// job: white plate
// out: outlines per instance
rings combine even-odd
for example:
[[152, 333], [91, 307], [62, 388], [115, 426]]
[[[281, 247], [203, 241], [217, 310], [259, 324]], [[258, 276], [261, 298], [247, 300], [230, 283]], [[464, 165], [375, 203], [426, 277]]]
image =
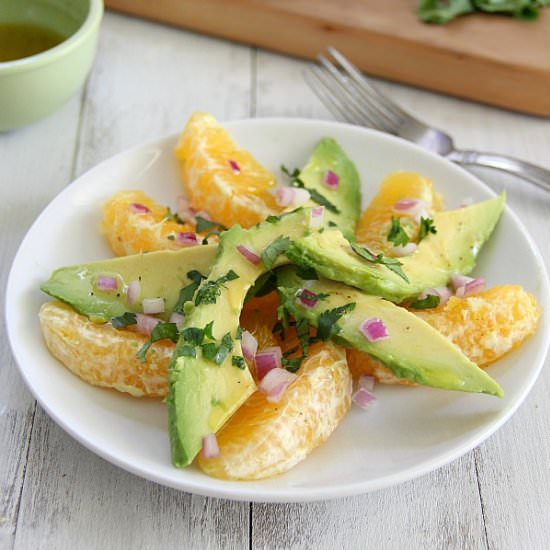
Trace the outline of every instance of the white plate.
[[[95, 453], [133, 473], [168, 486], [203, 495], [261, 501], [308, 501], [362, 493], [408, 480], [448, 463], [482, 442], [509, 418], [530, 391], [544, 362], [549, 340], [548, 316], [543, 316], [539, 332], [520, 349], [508, 355], [488, 370], [506, 390], [504, 399], [431, 389], [377, 386], [378, 405], [366, 414], [355, 407], [327, 443], [286, 475], [259, 482], [226, 482], [207, 477], [197, 468], [175, 469], [170, 463], [166, 407], [161, 403], [138, 399], [85, 384], [49, 355], [42, 339], [37, 316], [40, 305], [48, 299], [38, 288], [56, 267], [110, 257], [110, 251], [97, 229], [103, 201], [120, 189], [141, 188], [163, 204], [173, 204], [180, 188], [177, 164], [172, 152], [176, 137], [171, 137], [118, 154], [85, 174], [53, 200], [28, 231], [15, 259], [7, 286], [6, 317], [11, 347], [28, 387], [50, 416], [69, 433]], [[237, 141], [252, 152], [265, 165], [278, 174], [281, 162], [290, 167], [303, 165], [317, 141], [326, 135], [336, 138], [356, 164], [362, 178], [364, 205], [375, 193], [380, 182], [390, 172], [399, 169], [417, 171], [434, 180], [437, 189], [444, 194], [447, 208], [455, 208], [466, 195], [480, 201], [494, 195], [485, 185], [465, 171], [402, 140], [370, 130], [328, 122], [288, 119], [257, 119], [226, 124]], [[486, 275], [489, 285], [516, 282], [535, 294], [544, 311], [549, 309], [549, 286], [544, 264], [534, 243], [515, 215], [508, 208], [479, 260], [477, 272]]]

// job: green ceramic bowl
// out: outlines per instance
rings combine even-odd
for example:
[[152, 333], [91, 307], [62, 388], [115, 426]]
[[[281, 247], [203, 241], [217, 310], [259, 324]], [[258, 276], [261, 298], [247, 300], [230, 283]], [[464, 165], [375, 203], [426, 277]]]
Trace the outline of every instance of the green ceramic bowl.
[[91, 67], [96, 50], [99, 27], [103, 12], [103, 0], [0, 0], [0, 23], [19, 23], [34, 24], [46, 27], [66, 37], [64, 41], [52, 48], [41, 53], [13, 61], [0, 62], [0, 132], [17, 128], [35, 121], [53, 112], [68, 100], [83, 83]]

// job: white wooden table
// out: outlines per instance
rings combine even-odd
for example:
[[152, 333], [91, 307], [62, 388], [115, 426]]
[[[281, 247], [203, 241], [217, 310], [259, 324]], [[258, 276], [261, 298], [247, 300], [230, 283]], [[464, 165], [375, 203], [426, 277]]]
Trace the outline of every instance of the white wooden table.
[[[0, 349], [0, 549], [76, 549], [301, 548], [446, 548], [537, 549], [550, 548], [550, 369], [546, 368], [531, 394], [515, 416], [483, 445], [444, 468], [403, 485], [358, 497], [308, 504], [273, 505], [230, 502], [186, 494], [142, 480], [110, 464], [83, 448], [51, 421], [30, 395], [19, 376], [2, 330]], [[33, 220], [55, 195], [85, 170], [127, 147], [180, 130], [192, 110], [207, 110], [222, 120], [248, 117], [285, 116], [331, 118], [302, 81], [304, 62], [215, 39], [110, 13], [105, 16], [96, 64], [85, 88], [56, 114], [28, 128], [0, 136], [0, 222], [1, 286], [4, 290], [8, 270], [19, 243]], [[509, 153], [550, 167], [550, 122], [383, 82], [383, 88], [419, 116], [454, 133], [459, 146]], [[521, 181], [488, 172], [478, 172], [495, 189], [506, 188], [510, 203], [538, 242], [544, 256], [550, 261], [550, 195]]]

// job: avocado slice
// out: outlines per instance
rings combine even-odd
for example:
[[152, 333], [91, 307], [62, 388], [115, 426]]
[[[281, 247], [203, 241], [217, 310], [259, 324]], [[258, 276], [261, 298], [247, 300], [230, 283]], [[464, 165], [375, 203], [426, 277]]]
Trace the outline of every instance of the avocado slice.
[[429, 235], [420, 242], [415, 252], [401, 259], [402, 269], [408, 280], [404, 279], [383, 265], [369, 262], [354, 252], [350, 243], [339, 230], [328, 230], [321, 233], [316, 233], [295, 241], [287, 253], [292, 262], [312, 268], [325, 277], [355, 287], [397, 303], [416, 297], [426, 288], [442, 286], [446, 285], [453, 273], [469, 274], [474, 267], [477, 255], [491, 234], [499, 219], [505, 202], [505, 194], [498, 197], [456, 210], [436, 213], [433, 218], [437, 233]]
[[[201, 448], [203, 436], [218, 431], [255, 389], [255, 383], [243, 359], [241, 345], [238, 337], [239, 319], [245, 296], [258, 277], [273, 267], [288, 262], [283, 253], [290, 240], [302, 237], [310, 232], [310, 209], [300, 209], [279, 218], [274, 217], [246, 230], [237, 225], [222, 234], [216, 258], [208, 277], [197, 290], [192, 301], [185, 304], [185, 323], [170, 364], [168, 405], [170, 438], [173, 464], [177, 467], [188, 466]], [[256, 263], [250, 261], [236, 248], [244, 245], [263, 259]]]
[[[291, 265], [278, 271], [277, 275], [281, 304], [298, 320], [304, 319], [317, 328], [324, 313], [349, 304], [355, 304], [352, 310], [345, 313], [336, 321], [337, 325], [332, 327], [333, 339], [343, 346], [356, 348], [379, 359], [397, 376], [421, 384], [437, 388], [502, 396], [504, 391], [489, 375], [466, 357], [459, 348], [428, 324], [407, 310], [377, 296], [369, 295], [341, 284], [321, 279], [306, 282], [299, 277]], [[362, 334], [359, 327], [366, 319], [377, 318], [382, 320], [389, 334], [387, 339], [371, 342]], [[313, 308], [307, 308], [300, 304], [295, 294], [303, 288], [325, 297], [317, 302]], [[331, 316], [325, 313], [323, 324]]]
[[[70, 305], [78, 312], [89, 317], [93, 322], [107, 322], [113, 317], [121, 315], [128, 311], [141, 312], [141, 299], [146, 298], [162, 297], [165, 301], [164, 319], [169, 316], [178, 300], [180, 289], [189, 284], [187, 273], [194, 269], [206, 276], [209, 272], [217, 250], [217, 245], [204, 245], [173, 251], [157, 251], [60, 268], [53, 272], [49, 280], [43, 283], [40, 288], [46, 293]], [[95, 288], [98, 276], [112, 276], [118, 281], [118, 288], [114, 291], [102, 291]], [[128, 283], [140, 280], [141, 298], [134, 304], [129, 306], [127, 298]]]
[[[326, 198], [331, 204], [325, 206], [324, 222], [330, 226], [334, 223], [346, 237], [353, 237], [355, 233], [355, 228], [361, 213], [361, 187], [359, 175], [354, 164], [334, 139], [330, 138], [324, 138], [318, 143], [306, 165], [300, 173], [299, 179], [311, 193], [321, 199]], [[331, 187], [325, 183], [328, 171], [332, 172], [338, 180], [337, 186]], [[311, 199], [305, 206], [317, 207], [319, 203]]]

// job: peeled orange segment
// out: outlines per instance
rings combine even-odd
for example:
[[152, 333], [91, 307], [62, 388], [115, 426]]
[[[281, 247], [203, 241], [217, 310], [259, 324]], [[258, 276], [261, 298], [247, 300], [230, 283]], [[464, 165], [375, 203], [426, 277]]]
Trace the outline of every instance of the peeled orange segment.
[[[103, 205], [103, 217], [101, 228], [115, 254], [121, 256], [159, 250], [176, 250], [193, 243], [184, 238], [186, 233], [194, 233], [195, 228], [192, 224], [186, 223], [181, 224], [169, 219], [169, 211], [167, 207], [159, 205], [142, 191], [121, 191]], [[200, 244], [200, 236], [196, 244]]]
[[[535, 298], [518, 285], [503, 285], [463, 298], [452, 297], [445, 305], [434, 309], [415, 312], [421, 318], [455, 343], [470, 360], [483, 367], [497, 360], [507, 353], [519, 347], [536, 329], [540, 314]], [[362, 374], [371, 374], [381, 383], [411, 383], [398, 378], [378, 361], [356, 350], [348, 350], [348, 358], [350, 369], [356, 377]]]
[[404, 199], [416, 199], [424, 202], [426, 214], [430, 217], [436, 211], [441, 210], [441, 197], [434, 192], [432, 182], [417, 173], [399, 171], [392, 174], [383, 181], [378, 192], [362, 215], [356, 229], [356, 237], [358, 242], [365, 245], [374, 251], [390, 256], [395, 255], [393, 251], [393, 243], [387, 240], [392, 217], [399, 218], [409, 236], [415, 243], [418, 233], [418, 224], [413, 215], [394, 212], [394, 207], [397, 202]]
[[229, 227], [237, 223], [246, 228], [264, 220], [267, 216], [281, 212], [272, 192], [276, 184], [275, 176], [258, 163], [249, 152], [242, 149], [234, 142], [227, 131], [209, 114], [197, 112], [191, 116], [179, 139], [175, 152], [180, 164], [183, 188], [191, 206], [198, 211], [204, 210], [217, 222]]
[[217, 435], [220, 457], [206, 459], [201, 456], [198, 461], [200, 468], [209, 475], [217, 478], [237, 480], [252, 480], [266, 478], [284, 473], [303, 459], [316, 447], [323, 443], [331, 434], [349, 409], [352, 382], [344, 350], [332, 344], [318, 343], [311, 347], [309, 355], [298, 372], [298, 378], [289, 386], [279, 403], [268, 403], [265, 395], [257, 391], [243, 404]]
[[168, 390], [168, 365], [175, 345], [167, 340], [159, 341], [152, 345], [147, 354], [145, 363], [141, 363], [136, 356], [137, 352], [148, 339], [146, 336], [127, 330], [118, 330], [107, 324], [95, 324], [86, 317], [77, 313], [67, 305], [60, 302], [53, 301], [44, 304], [40, 309], [39, 318], [44, 339], [49, 350], [60, 362], [81, 379], [92, 385], [115, 389], [135, 396], [166, 397]]

